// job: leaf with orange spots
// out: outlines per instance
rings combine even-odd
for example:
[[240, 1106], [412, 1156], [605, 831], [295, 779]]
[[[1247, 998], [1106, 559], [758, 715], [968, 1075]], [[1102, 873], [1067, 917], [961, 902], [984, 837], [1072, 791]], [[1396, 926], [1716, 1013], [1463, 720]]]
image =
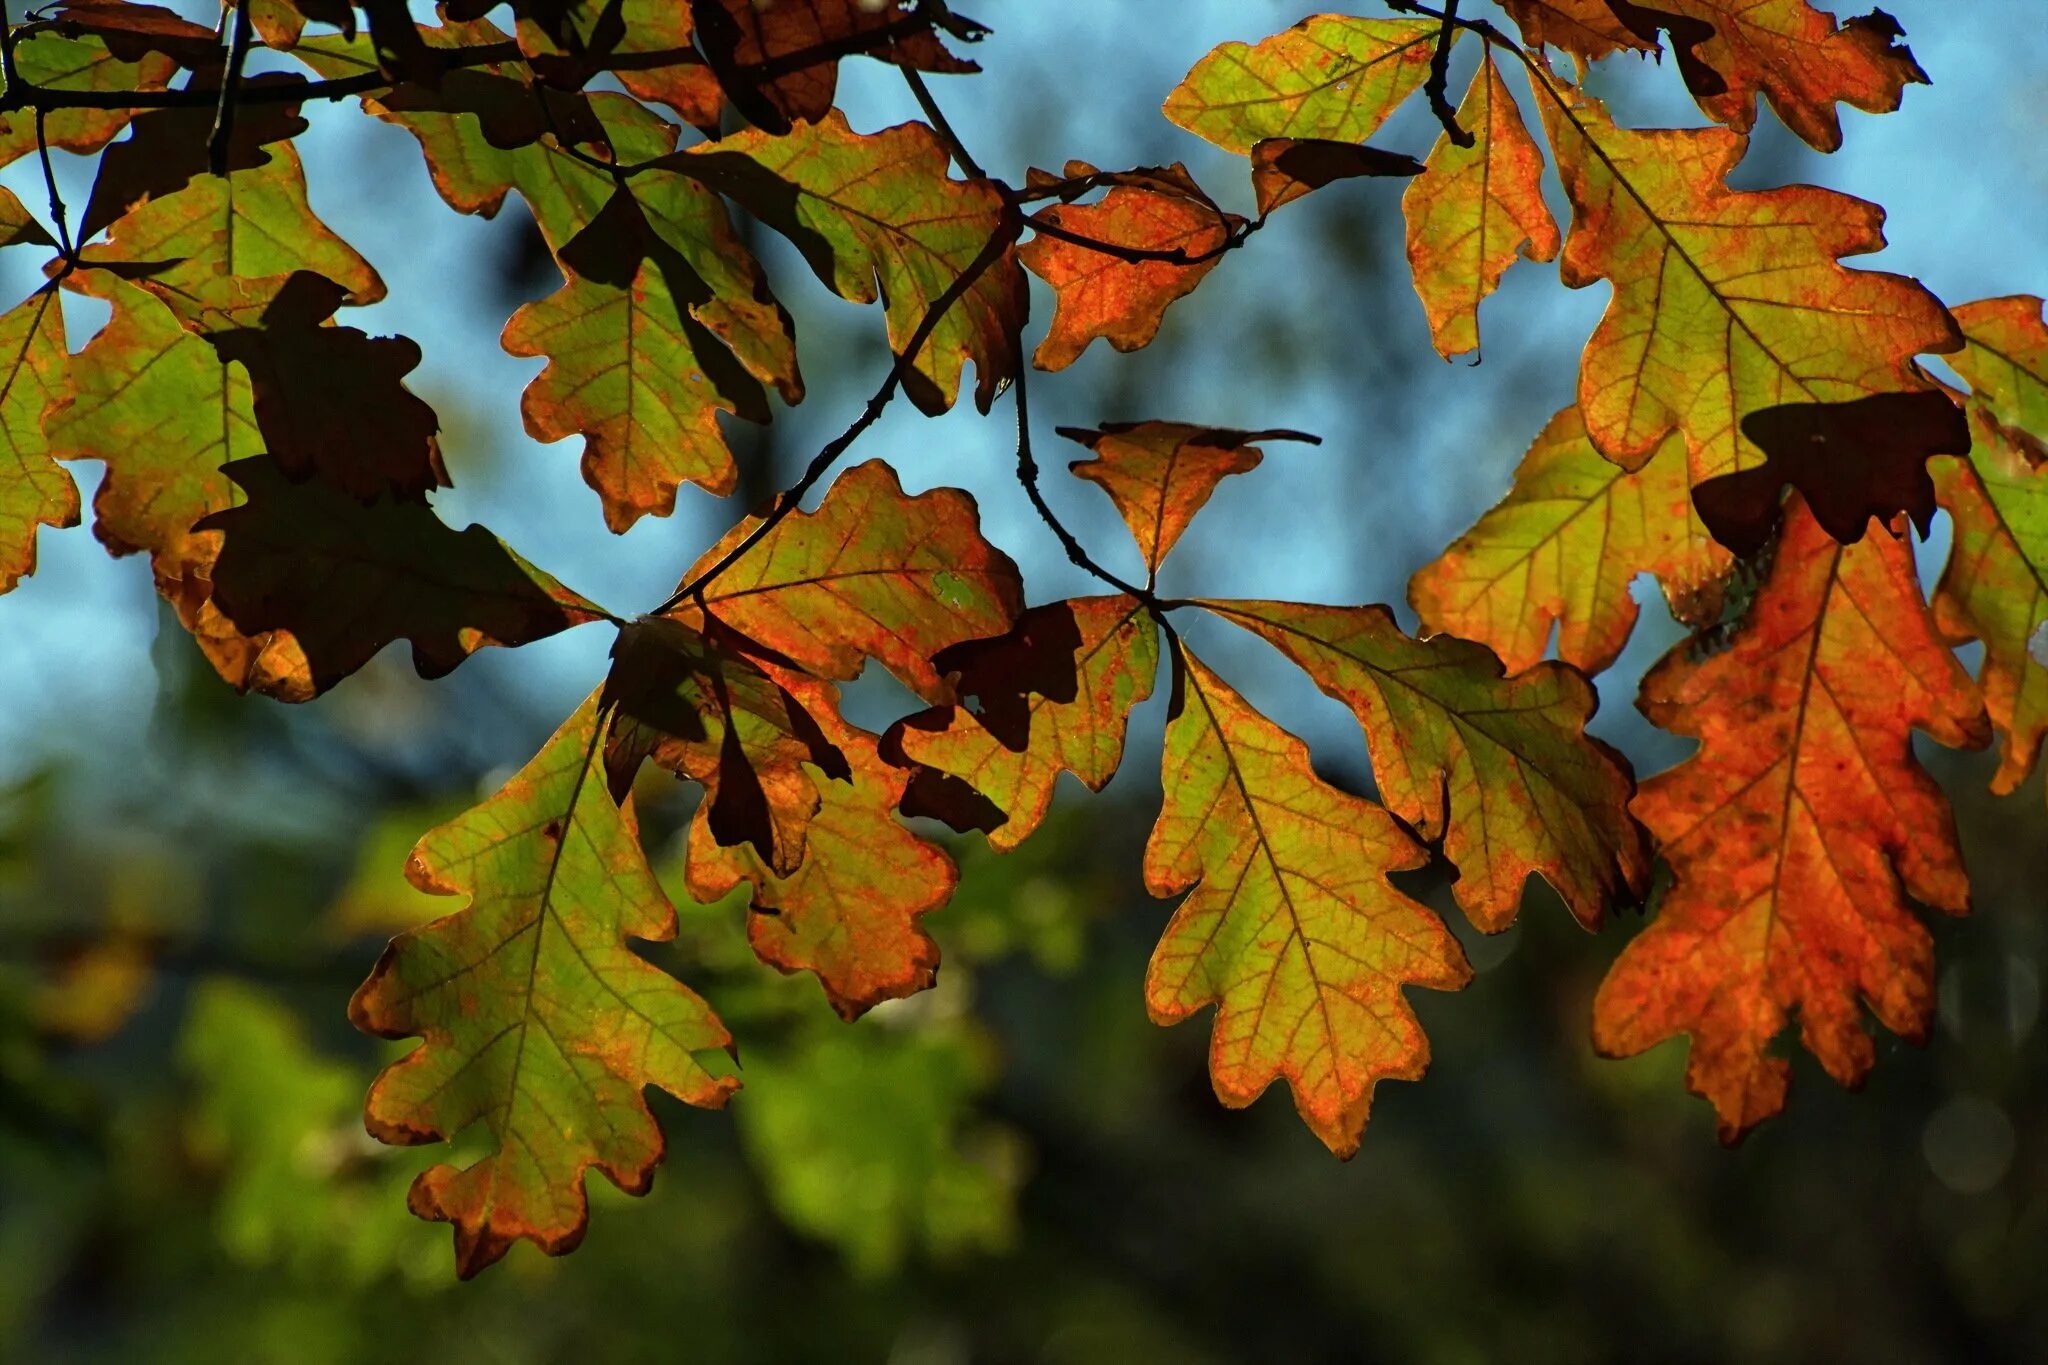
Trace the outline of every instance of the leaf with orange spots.
[[1942, 459], [1934, 465], [1937, 493], [1953, 524], [1953, 547], [1933, 601], [1937, 622], [1951, 640], [1981, 639], [1985, 652], [1980, 678], [1989, 715], [1998, 732], [2003, 752], [1991, 788], [2002, 795], [2016, 790], [2032, 772], [2048, 734], [2048, 467], [2035, 462], [2011, 433], [1980, 409], [1972, 411], [1973, 443], [1968, 459]]
[[1146, 888], [1160, 898], [1188, 891], [1165, 930], [1146, 975], [1146, 1004], [1156, 1023], [1174, 1024], [1211, 1004], [1218, 1007], [1210, 1047], [1210, 1076], [1219, 1099], [1231, 1107], [1246, 1107], [1275, 1080], [1285, 1079], [1304, 1123], [1339, 1157], [1355, 1153], [1379, 1080], [1418, 1080], [1428, 1064], [1428, 1043], [1403, 994], [1404, 986], [1459, 989], [1471, 976], [1462, 951], [1441, 920], [1393, 887], [1386, 874], [1423, 866], [1427, 854], [1381, 806], [1330, 787], [1314, 775], [1305, 746], [1263, 716], [1191, 654], [1176, 656], [1176, 711], [1168, 725], [1162, 767], [1164, 802], [1145, 852]]
[[1835, 105], [1842, 102], [1872, 114], [1897, 110], [1905, 85], [1928, 81], [1909, 50], [1897, 41], [1904, 34], [1897, 21], [1880, 9], [1842, 22], [1804, 0], [1609, 0], [1611, 9], [1637, 38], [1652, 43], [1660, 27], [1669, 35], [1680, 74], [1708, 116], [1742, 133], [1753, 127], [1759, 93], [1783, 123], [1809, 144], [1824, 152], [1836, 150], [1843, 140]]
[[[976, 505], [969, 495], [947, 487], [907, 496], [890, 466], [871, 460], [837, 478], [815, 511], [786, 517], [703, 590], [674, 609], [676, 618], [695, 624], [704, 612], [769, 658], [824, 679], [851, 681], [870, 657], [881, 663], [920, 696], [934, 703], [950, 701], [950, 690], [930, 660], [950, 643], [1004, 633], [1022, 608], [1020, 580], [1012, 560], [980, 537]], [[731, 529], [684, 578], [687, 584], [739, 545], [758, 524], [752, 518]]]
[[0, 592], [11, 590], [22, 577], [35, 571], [38, 527], [68, 527], [78, 525], [81, 500], [71, 476], [55, 462], [41, 422], [46, 405], [66, 391], [68, 361], [59, 299], [54, 289], [45, 287], [0, 316], [0, 455], [10, 470], [0, 484]]
[[[1562, 261], [1563, 282], [1574, 288], [1607, 279], [1614, 293], [1581, 361], [1579, 400], [1588, 434], [1599, 452], [1627, 467], [1640, 466], [1673, 430], [1685, 439], [1691, 485], [1761, 467], [1769, 458], [1745, 430], [1743, 419], [1759, 410], [1791, 404], [1844, 404], [1876, 394], [1929, 389], [1912, 362], [1916, 353], [1955, 351], [1962, 338], [1939, 301], [1911, 278], [1842, 268], [1837, 259], [1883, 248], [1880, 209], [1845, 195], [1803, 185], [1763, 191], [1731, 191], [1723, 181], [1744, 152], [1745, 138], [1723, 129], [1630, 130], [1618, 127], [1596, 101], [1547, 83], [1539, 94], [1574, 214]], [[1837, 496], [1853, 493], [1853, 464], [1842, 467]]]
[[1440, 25], [1431, 20], [1366, 18], [1329, 14], [1311, 17], [1254, 45], [1227, 41], [1202, 58], [1166, 99], [1163, 111], [1168, 119], [1230, 152], [1249, 153], [1257, 142], [1270, 138], [1314, 138], [1345, 142], [1364, 142], [1427, 77]]
[[1152, 575], [1224, 478], [1254, 470], [1264, 457], [1258, 443], [1275, 440], [1292, 440], [1320, 444], [1320, 438], [1304, 433], [1276, 429], [1256, 432], [1202, 427], [1185, 422], [1153, 421], [1107, 424], [1099, 429], [1061, 428], [1058, 433], [1096, 452], [1094, 458], [1071, 463], [1072, 473], [1097, 484], [1109, 495], [1131, 531]]
[[938, 948], [918, 922], [924, 914], [946, 904], [958, 875], [947, 855], [894, 818], [911, 775], [882, 761], [875, 737], [840, 718], [831, 687], [786, 675], [782, 681], [848, 765], [836, 774], [812, 767], [820, 803], [809, 823], [803, 865], [778, 877], [749, 846], [721, 847], [703, 807], [690, 830], [686, 873], [691, 894], [706, 902], [721, 898], [744, 880], [753, 886], [747, 934], [759, 958], [785, 972], [810, 971], [818, 977], [835, 1009], [850, 1021], [883, 1001], [907, 997], [932, 986], [939, 959]]
[[992, 802], [1004, 818], [987, 832], [991, 848], [1013, 850], [1044, 821], [1059, 773], [1071, 772], [1092, 790], [1100, 791], [1114, 774], [1122, 756], [1128, 711], [1151, 693], [1158, 663], [1157, 632], [1143, 605], [1121, 594], [1051, 603], [1026, 611], [1009, 634], [950, 646], [933, 660], [936, 668], [952, 677], [962, 704], [934, 708], [899, 723], [889, 737], [909, 761], [959, 781]]
[[1410, 581], [1409, 596], [1426, 628], [1481, 641], [1496, 652], [1511, 672], [1528, 668], [1543, 658], [1555, 624], [1558, 657], [1590, 674], [1604, 670], [1620, 655], [1639, 614], [1630, 586], [1636, 573], [1655, 573], [1675, 616], [1697, 627], [1711, 623], [1720, 613], [1722, 580], [1734, 565], [1730, 554], [1710, 538], [1692, 507], [1681, 440], [1672, 435], [1635, 471], [1625, 471], [1592, 448], [1575, 405], [1556, 414], [1524, 456], [1507, 497]]
[[1280, 602], [1203, 600], [1200, 606], [1264, 638], [1304, 670], [1326, 694], [1350, 707], [1365, 732], [1381, 800], [1424, 839], [1439, 840], [1460, 875], [1453, 891], [1469, 918], [1483, 931], [1498, 932], [1513, 922], [1529, 875], [1542, 875], [1582, 923], [1596, 927], [1610, 903], [1646, 891], [1651, 867], [1641, 834], [1626, 812], [1633, 780], [1622, 756], [1583, 732], [1597, 701], [1585, 678], [1560, 663], [1539, 664], [1510, 678], [1487, 648], [1449, 635], [1416, 640], [1401, 632], [1385, 607], [1332, 607]]
[[[730, 100], [752, 122], [774, 133], [786, 132], [791, 121], [814, 122], [825, 118], [833, 107], [839, 59], [858, 54], [916, 70], [955, 74], [979, 71], [974, 63], [951, 54], [938, 37], [929, 9], [885, 0], [695, 0], [698, 39]], [[952, 30], [978, 36], [979, 26], [961, 16], [948, 15]]]
[[356, 1026], [383, 1037], [425, 1040], [379, 1076], [369, 1095], [365, 1118], [374, 1137], [401, 1146], [452, 1140], [480, 1124], [487, 1142], [484, 1156], [464, 1169], [437, 1164], [416, 1179], [408, 1202], [416, 1216], [454, 1224], [457, 1269], [465, 1278], [490, 1265], [523, 1237], [553, 1255], [574, 1249], [587, 1228], [584, 1174], [595, 1167], [628, 1193], [647, 1192], [664, 1143], [642, 1093], [653, 1084], [688, 1103], [717, 1108], [737, 1087], [728, 1034], [702, 998], [634, 953], [631, 941], [672, 939], [676, 916], [646, 863], [630, 808], [613, 804], [600, 765], [599, 700], [593, 695], [525, 767], [484, 803], [422, 838], [407, 873], [422, 891], [467, 896], [464, 909], [395, 938], [349, 1005]]
[[1460, 148], [1447, 134], [1439, 136], [1425, 163], [1426, 173], [1412, 183], [1403, 198], [1408, 258], [1438, 352], [1448, 357], [1479, 348], [1478, 307], [1518, 256], [1544, 262], [1556, 258], [1562, 238], [1541, 193], [1543, 159], [1488, 51], [1457, 111], [1457, 123], [1472, 136], [1473, 146]]
[[862, 304], [882, 299], [891, 349], [901, 355], [928, 315], [971, 268], [984, 262], [979, 274], [942, 313], [903, 381], [906, 395], [933, 416], [952, 407], [966, 364], [976, 367], [975, 404], [983, 413], [1018, 368], [1017, 333], [1028, 311], [1025, 281], [1005, 237], [1015, 232], [1014, 211], [1000, 191], [986, 181], [957, 181], [948, 176], [948, 153], [930, 127], [913, 121], [870, 134], [855, 133], [836, 110], [779, 138], [748, 130], [688, 149], [662, 163], [739, 203], [794, 244], [820, 279], [843, 297]]
[[[161, 91], [178, 71], [178, 64], [160, 52], [145, 51], [128, 60], [118, 57], [97, 37], [46, 30], [17, 33], [14, 44], [15, 67], [26, 82], [49, 91], [98, 94]], [[134, 116], [132, 110], [111, 108], [61, 108], [47, 111], [41, 127], [48, 146], [82, 154], [96, 152], [126, 129]], [[0, 166], [37, 151], [38, 122], [33, 110], [23, 108], [0, 114]]]
[[1638, 706], [1654, 723], [1702, 741], [1697, 754], [1644, 784], [1634, 803], [1674, 876], [1651, 923], [1627, 945], [1601, 986], [1595, 1002], [1594, 1043], [1605, 1055], [1630, 1056], [1682, 1032], [1692, 1038], [1686, 1084], [1713, 1103], [1726, 1142], [1782, 1108], [1790, 1067], [1771, 1048], [1795, 1018], [1801, 1041], [1842, 1085], [1860, 1083], [1876, 1056], [1860, 1005], [1909, 1041], [1925, 1039], [1934, 1006], [1932, 939], [1906, 898], [1955, 914], [1968, 909], [1968, 888], [1947, 800], [1910, 751], [1916, 726], [1944, 745], [1976, 747], [1989, 737], [1978, 692], [1936, 631], [1923, 603], [1909, 547], [1878, 531], [1847, 547], [1829, 537], [1794, 498], [1769, 577], [1727, 651], [1699, 660], [1682, 646], [1645, 676]]
[[[1174, 192], [1134, 185], [1114, 184], [1098, 205], [1060, 204], [1044, 209], [1030, 221], [1043, 228], [1017, 252], [1020, 262], [1055, 290], [1054, 319], [1032, 358], [1038, 368], [1054, 372], [1071, 365], [1094, 339], [1103, 338], [1122, 353], [1139, 349], [1152, 342], [1171, 303], [1193, 291], [1216, 263], [1243, 220], [1216, 207], [1177, 164], [1162, 173], [1167, 186], [1185, 182], [1185, 190]], [[1171, 259], [1128, 259], [1057, 233], [1066, 233], [1127, 251], [1167, 254]]]

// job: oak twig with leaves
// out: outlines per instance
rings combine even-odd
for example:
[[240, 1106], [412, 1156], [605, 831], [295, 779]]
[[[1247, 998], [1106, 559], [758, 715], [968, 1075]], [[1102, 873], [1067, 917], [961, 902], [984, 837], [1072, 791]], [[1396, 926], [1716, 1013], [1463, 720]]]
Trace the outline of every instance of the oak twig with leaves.
[[[0, 588], [33, 571], [38, 530], [81, 520], [68, 461], [103, 462], [93, 530], [112, 554], [146, 553], [158, 589], [227, 683], [293, 703], [314, 699], [401, 639], [423, 677], [584, 624], [616, 630], [611, 668], [553, 738], [491, 798], [421, 838], [407, 873], [460, 906], [393, 941], [349, 1006], [360, 1028], [423, 1041], [375, 1082], [367, 1121], [386, 1143], [484, 1136], [474, 1164], [427, 1169], [410, 1206], [455, 1227], [458, 1271], [474, 1275], [522, 1238], [559, 1254], [586, 1235], [585, 1172], [643, 1192], [663, 1151], [644, 1087], [715, 1107], [744, 1079], [715, 1006], [634, 952], [676, 923], [641, 849], [630, 791], [650, 762], [702, 792], [687, 840], [687, 888], [707, 901], [749, 885], [748, 940], [766, 965], [813, 975], [846, 1019], [932, 985], [939, 953], [920, 923], [951, 896], [956, 871], [917, 816], [1015, 848], [1044, 820], [1061, 771], [1099, 790], [1119, 768], [1131, 708], [1165, 686], [1163, 802], [1142, 867], [1150, 891], [1179, 899], [1141, 989], [1160, 1024], [1215, 1006], [1209, 1068], [1218, 1097], [1240, 1107], [1284, 1079], [1307, 1126], [1340, 1156], [1358, 1148], [1378, 1081], [1422, 1077], [1429, 1050], [1405, 988], [1458, 989], [1471, 973], [1449, 927], [1390, 878], [1441, 858], [1476, 929], [1506, 929], [1533, 873], [1588, 927], [1647, 896], [1660, 858], [1670, 881], [1597, 995], [1593, 1044], [1615, 1056], [1688, 1035], [1689, 1077], [1731, 1141], [1784, 1104], [1786, 1028], [1849, 1085], [1873, 1064], [1864, 1009], [1901, 1037], [1924, 1037], [1932, 1008], [1932, 943], [1913, 903], [1961, 913], [1969, 892], [1945, 797], [1911, 754], [1915, 729], [1948, 746], [2002, 745], [1999, 791], [2026, 778], [2048, 733], [2048, 340], [2038, 298], [1945, 305], [1914, 280], [1841, 263], [1884, 246], [1878, 207], [1826, 189], [1731, 189], [1758, 100], [1819, 151], [1841, 144], [1837, 105], [1889, 112], [1924, 74], [1883, 12], [1839, 22], [1804, 0], [1501, 0], [1519, 33], [1420, 2], [1316, 17], [1203, 55], [1162, 104], [1171, 123], [1245, 159], [1256, 218], [1227, 211], [1182, 165], [989, 172], [961, 140], [923, 74], [967, 75], [986, 28], [935, 0], [514, 0], [509, 33], [457, 2], [429, 26], [386, 0], [241, 0], [213, 29], [129, 0], [60, 0], [5, 24], [0, 159], [41, 159], [46, 217], [0, 189], [0, 244], [50, 250], [45, 283], [1, 319], [0, 428], [14, 462], [0, 498]], [[1413, 580], [1420, 638], [1382, 606], [1161, 597], [1157, 571], [1203, 506], [1305, 434], [1215, 427], [1195, 413], [1062, 430], [1137, 542], [1144, 582], [1110, 574], [1043, 497], [1024, 367], [1061, 371], [1098, 339], [1132, 351], [1288, 203], [1361, 176], [1403, 180], [1407, 258], [1439, 352], [1475, 351], [1482, 303], [1517, 259], [1558, 260], [1565, 285], [1612, 287], [1580, 362], [1576, 402], [1535, 436], [1507, 498]], [[309, 102], [345, 101], [412, 134], [448, 207], [489, 217], [515, 192], [531, 211], [563, 282], [505, 322], [505, 350], [547, 361], [520, 404], [536, 439], [582, 438], [582, 468], [614, 533], [673, 510], [683, 484], [726, 495], [740, 476], [727, 431], [805, 397], [792, 321], [734, 214], [785, 237], [828, 290], [879, 309], [893, 359], [868, 400], [784, 491], [706, 550], [652, 612], [601, 607], [479, 527], [448, 527], [429, 501], [447, 483], [433, 410], [405, 387], [420, 349], [344, 321], [385, 292], [374, 266], [313, 216], [296, 142]], [[1018, 491], [1101, 594], [1037, 604], [959, 490], [907, 494], [887, 462], [840, 463], [896, 399], [936, 416], [959, 403], [969, 370], [976, 409], [1014, 401]], [[1300, 742], [1185, 647], [1175, 620], [1211, 616], [1258, 636], [1358, 718], [1378, 799], [1329, 786]], [[1643, 680], [1640, 709], [1700, 751], [1638, 789], [1625, 759], [1587, 734], [1594, 674], [1615, 662], [1635, 622], [1632, 576], [1654, 574], [1680, 620], [1702, 631]], [[1666, 51], [1712, 127], [1628, 128], [1559, 65]], [[859, 131], [833, 105], [840, 61], [899, 66], [924, 119]], [[878, 735], [841, 715], [838, 690], [876, 662], [924, 704]], [[1420, 158], [1366, 142], [1418, 92], [1443, 129]], [[1930, 605], [1913, 558], [1937, 503], [1953, 520], [1956, 549]], [[56, 291], [104, 300], [111, 320], [74, 353]], [[99, 156], [88, 202], [64, 203], [50, 150]], [[1027, 271], [1052, 289], [1051, 322], [1027, 337]], [[1739, 576], [1761, 583], [1731, 627], [1722, 606]], [[1573, 210], [1561, 227], [1542, 195], [1550, 171]], [[1447, 88], [1460, 47], [1477, 55], [1468, 90]], [[1973, 638], [1986, 652], [1974, 681], [1952, 651]], [[1941, 355], [1967, 392], [1922, 366]]]

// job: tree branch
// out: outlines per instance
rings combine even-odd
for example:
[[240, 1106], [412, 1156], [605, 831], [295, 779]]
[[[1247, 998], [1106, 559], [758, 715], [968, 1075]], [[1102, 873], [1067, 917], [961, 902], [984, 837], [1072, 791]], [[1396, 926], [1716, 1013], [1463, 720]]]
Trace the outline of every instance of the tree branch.
[[1459, 0], [1444, 0], [1441, 12], [1431, 11], [1413, 0], [1386, 0], [1391, 10], [1439, 18], [1440, 25], [1432, 56], [1430, 73], [1424, 88], [1430, 106], [1451, 142], [1464, 149], [1475, 145], [1476, 137], [1457, 122], [1456, 111], [1448, 96], [1448, 68], [1451, 49], [1457, 30], [1473, 26], [1457, 14]]
[[[235, 16], [226, 71], [219, 92], [216, 121], [208, 142], [208, 165], [212, 174], [223, 177], [228, 173], [237, 102], [252, 35], [253, 0], [242, 0], [235, 8]], [[44, 111], [38, 106], [37, 112], [39, 119]]]

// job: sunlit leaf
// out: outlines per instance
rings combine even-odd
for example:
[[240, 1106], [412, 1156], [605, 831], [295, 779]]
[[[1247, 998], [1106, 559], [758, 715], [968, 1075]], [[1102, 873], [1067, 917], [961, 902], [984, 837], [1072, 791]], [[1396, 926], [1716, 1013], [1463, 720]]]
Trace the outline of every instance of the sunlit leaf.
[[0, 459], [12, 466], [11, 476], [0, 482], [0, 593], [12, 589], [21, 577], [35, 571], [38, 527], [66, 527], [78, 525], [81, 501], [70, 475], [55, 462], [41, 422], [45, 407], [66, 391], [68, 362], [60, 305], [54, 288], [37, 291], [0, 317]]
[[979, 67], [950, 53], [936, 35], [927, 10], [885, 0], [695, 0], [699, 38], [728, 95], [749, 120], [773, 133], [787, 132], [790, 121], [812, 122], [824, 119], [833, 106], [839, 59], [856, 53], [917, 70], [950, 73], [976, 72]]
[[1501, 0], [1502, 6], [1516, 23], [1529, 47], [1553, 46], [1569, 53], [1582, 62], [1594, 61], [1617, 51], [1657, 52], [1656, 40], [1635, 33], [1621, 19], [1607, 0]]
[[1440, 25], [1428, 20], [1366, 18], [1329, 14], [1307, 18], [1255, 45], [1227, 41], [1205, 56], [1167, 98], [1163, 111], [1169, 120], [1230, 151], [1245, 153], [1261, 139], [1284, 137], [1360, 142], [1371, 136], [1400, 103], [1426, 80]]
[[423, 890], [468, 897], [463, 909], [394, 940], [349, 1005], [356, 1025], [386, 1038], [422, 1037], [424, 1043], [378, 1076], [365, 1113], [373, 1135], [399, 1146], [450, 1140], [480, 1123], [489, 1137], [484, 1157], [464, 1169], [437, 1164], [416, 1180], [409, 1201], [417, 1216], [455, 1224], [457, 1271], [473, 1276], [524, 1237], [554, 1255], [574, 1249], [587, 1227], [584, 1173], [595, 1167], [630, 1194], [647, 1191], [664, 1142], [642, 1094], [652, 1084], [691, 1104], [719, 1106], [736, 1087], [726, 1030], [697, 995], [635, 954], [630, 941], [673, 938], [676, 915], [646, 865], [631, 812], [612, 803], [602, 774], [597, 699], [593, 695], [524, 768], [484, 803], [424, 837], [408, 871]]
[[1636, 573], [1655, 573], [1675, 616], [1695, 627], [1711, 623], [1720, 613], [1721, 581], [1733, 565], [1730, 554], [1707, 535], [1691, 505], [1682, 442], [1673, 434], [1637, 470], [1627, 472], [1592, 448], [1576, 406], [1558, 412], [1525, 454], [1506, 498], [1409, 582], [1409, 597], [1427, 628], [1478, 640], [1493, 649], [1510, 671], [1521, 671], [1542, 659], [1556, 625], [1558, 658], [1594, 674], [1619, 657], [1639, 614], [1630, 586]]
[[1148, 969], [1145, 1000], [1155, 1022], [1174, 1024], [1210, 1004], [1218, 1007], [1210, 1048], [1210, 1073], [1218, 1098], [1234, 1108], [1250, 1104], [1273, 1080], [1286, 1079], [1303, 1120], [1340, 1157], [1356, 1151], [1378, 1081], [1420, 1079], [1428, 1062], [1428, 1043], [1401, 992], [1405, 986], [1459, 989], [1471, 975], [1456, 940], [1433, 914], [1395, 889], [1385, 874], [1423, 866], [1428, 856], [1383, 808], [1328, 786], [1314, 775], [1305, 746], [1257, 712], [1199, 660], [1185, 656], [1177, 714], [1168, 724], [1162, 770], [1165, 800], [1144, 856], [1147, 888], [1157, 897], [1192, 890], [1173, 915]]
[[1453, 891], [1475, 925], [1491, 933], [1506, 928], [1519, 910], [1524, 881], [1535, 873], [1551, 884], [1581, 923], [1596, 927], [1610, 903], [1647, 890], [1650, 857], [1626, 808], [1634, 787], [1621, 755], [1583, 732], [1597, 701], [1586, 679], [1560, 664], [1540, 664], [1507, 679], [1497, 658], [1482, 646], [1447, 635], [1417, 641], [1402, 633], [1385, 607], [1334, 607], [1259, 601], [1203, 601], [1202, 606], [1264, 638], [1306, 671], [1323, 691], [1352, 709], [1366, 733], [1379, 792], [1387, 807], [1427, 840], [1440, 838], [1460, 877]]
[[2015, 295], [1963, 304], [1952, 311], [1966, 342], [1964, 349], [1944, 358], [1970, 386], [1972, 401], [1997, 421], [2013, 439], [2019, 440], [2036, 463], [2048, 459], [2048, 326], [2043, 323], [2043, 300], [2032, 295]]
[[1954, 914], [1968, 907], [1968, 890], [1947, 800], [1911, 752], [1914, 727], [1951, 746], [1979, 746], [1989, 737], [1977, 691], [1932, 626], [1906, 545], [1877, 532], [1847, 547], [1827, 535], [1795, 502], [1769, 578], [1726, 652], [1697, 660], [1682, 646], [1644, 677], [1639, 706], [1656, 724], [1703, 741], [1695, 756], [1645, 783], [1632, 808], [1650, 829], [1675, 878], [1650, 925], [1630, 942], [1603, 982], [1595, 1003], [1594, 1039], [1602, 1053], [1629, 1056], [1681, 1032], [1692, 1038], [1686, 1084], [1713, 1103], [1728, 1142], [1781, 1108], [1791, 1067], [1770, 1047], [1795, 1019], [1800, 1039], [1838, 1082], [1856, 1085], [1875, 1061], [1863, 1005], [1893, 1032], [1917, 1041], [1927, 1034], [1934, 1003], [1932, 939], [1905, 898]]

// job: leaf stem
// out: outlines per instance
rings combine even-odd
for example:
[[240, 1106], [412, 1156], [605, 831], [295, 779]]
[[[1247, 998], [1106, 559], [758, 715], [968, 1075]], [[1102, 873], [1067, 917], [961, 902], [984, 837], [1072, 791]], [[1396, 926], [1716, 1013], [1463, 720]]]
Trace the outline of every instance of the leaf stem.
[[[208, 142], [208, 163], [211, 173], [217, 176], [227, 176], [231, 157], [231, 147], [241, 83], [253, 32], [253, 0], [240, 0], [235, 6], [235, 15], [226, 70], [219, 93], [216, 120]], [[43, 114], [42, 106], [37, 107], [38, 118]]]

